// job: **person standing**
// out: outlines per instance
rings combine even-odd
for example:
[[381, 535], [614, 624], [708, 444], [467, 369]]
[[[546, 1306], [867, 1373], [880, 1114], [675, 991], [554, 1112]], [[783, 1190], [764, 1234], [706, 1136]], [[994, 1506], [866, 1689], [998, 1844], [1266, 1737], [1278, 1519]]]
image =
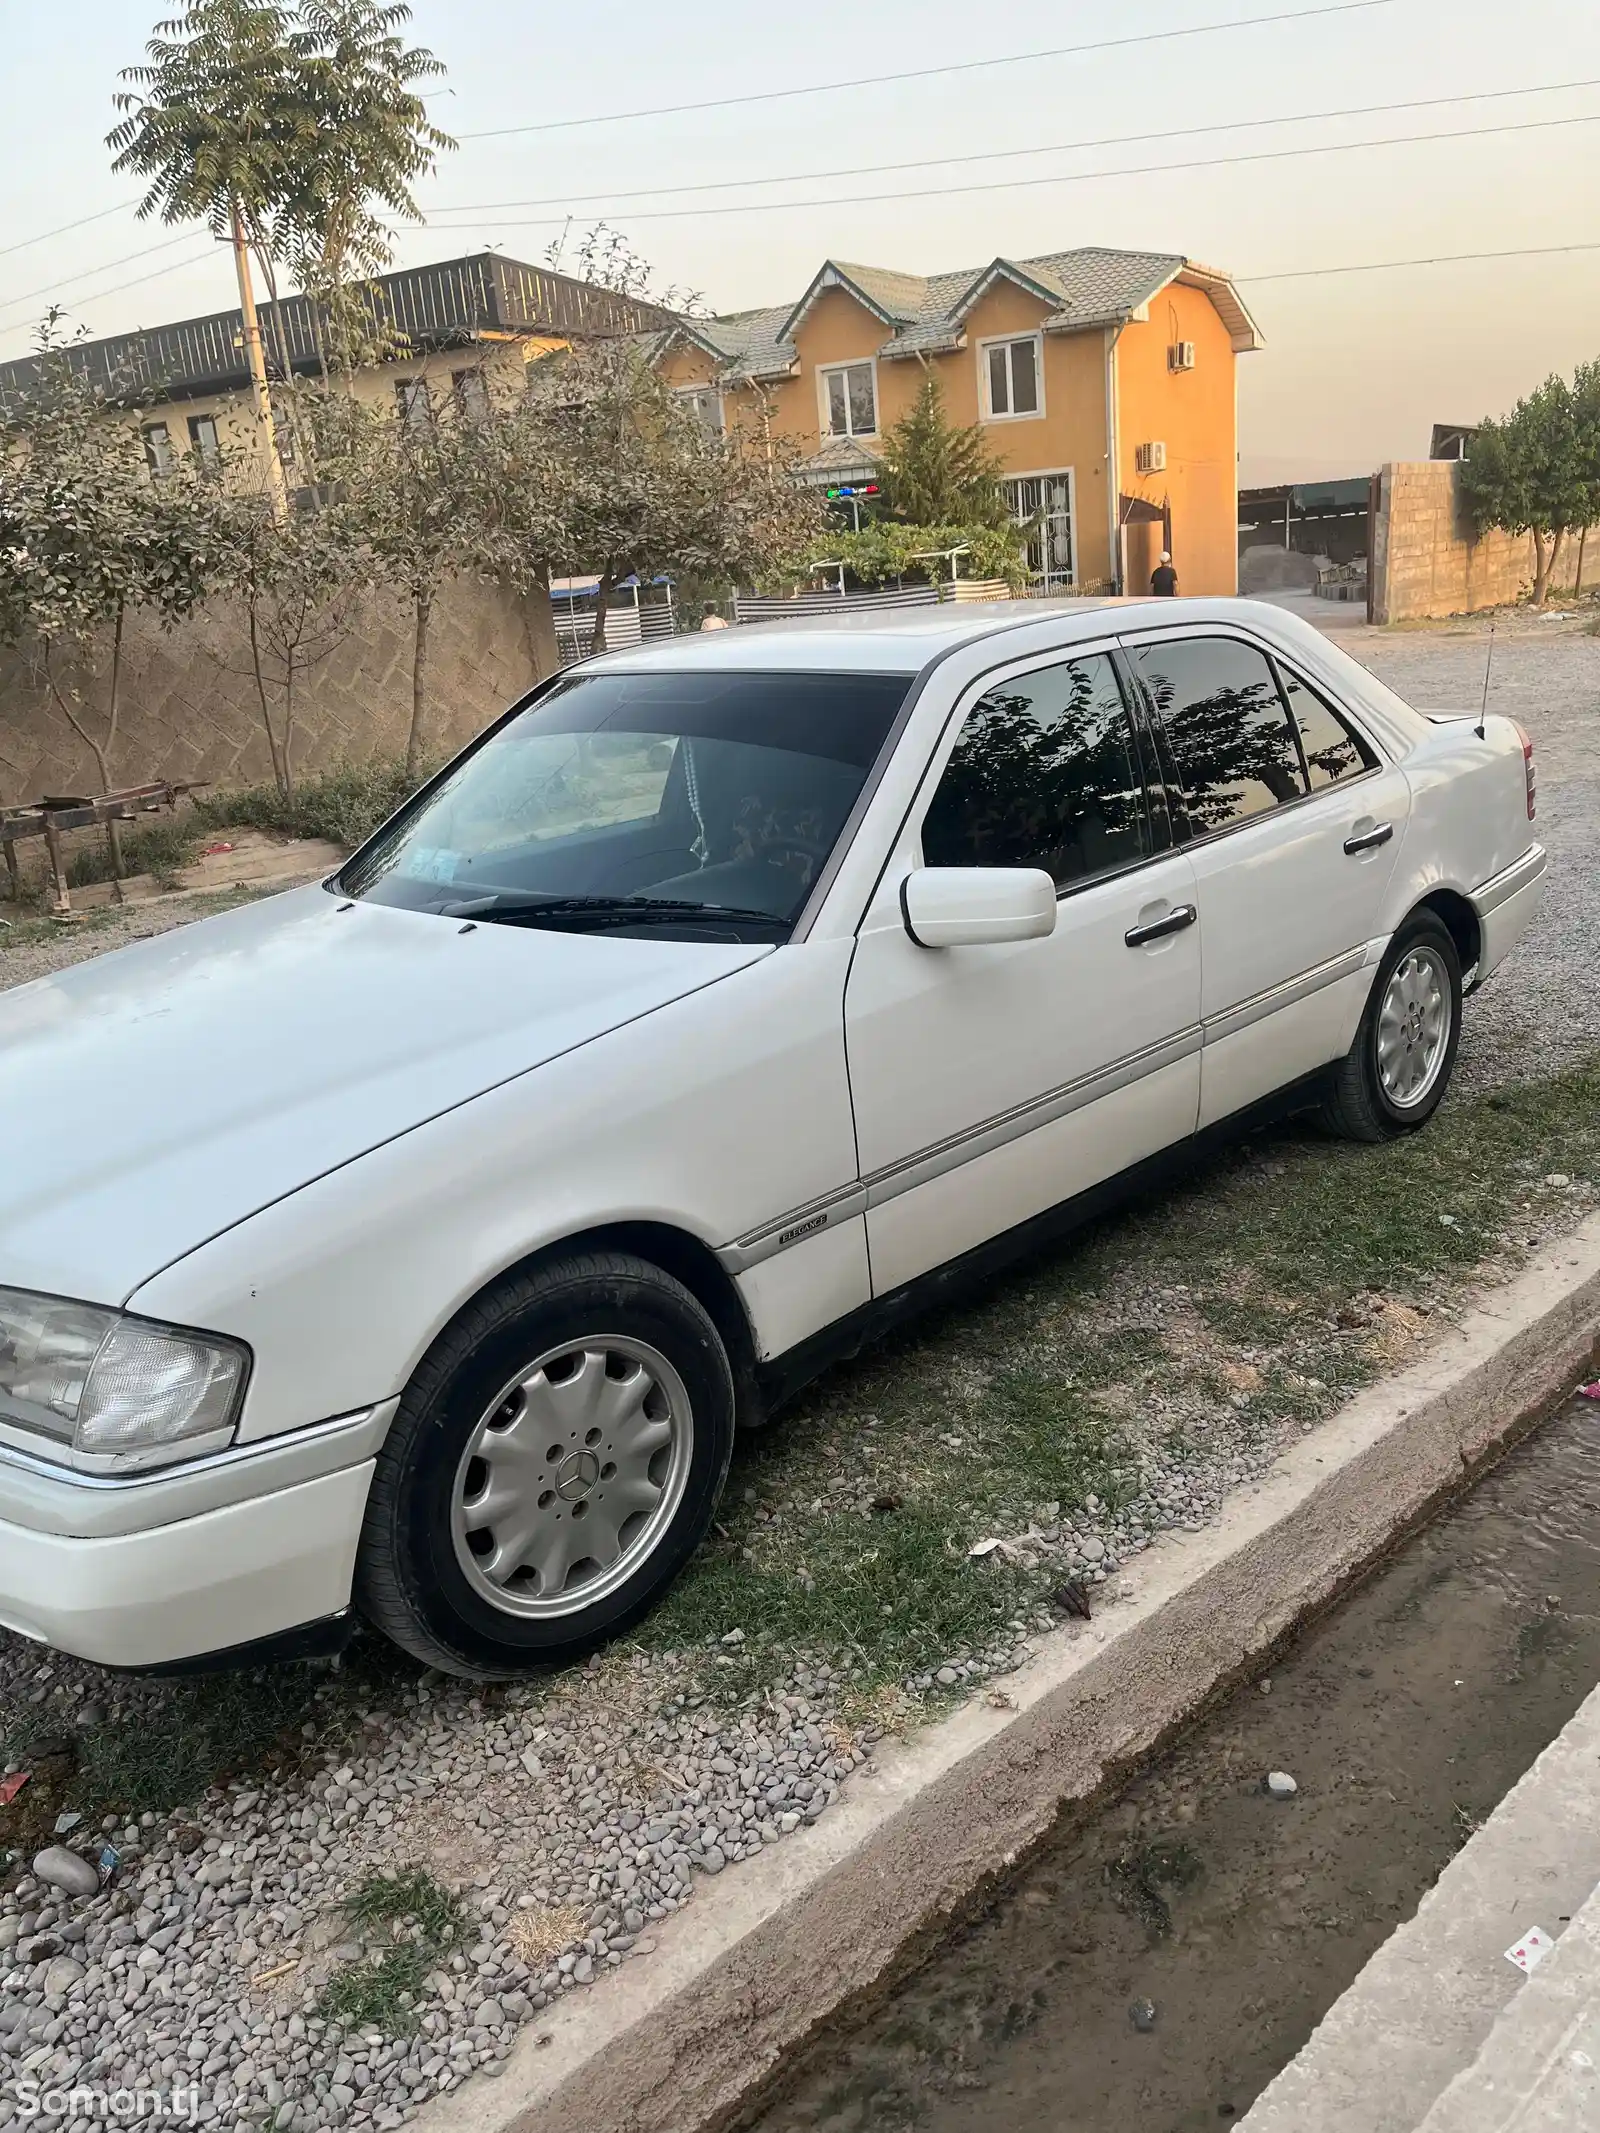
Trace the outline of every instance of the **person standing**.
[[715, 602], [707, 601], [704, 605], [700, 627], [701, 631], [726, 629], [730, 626], [726, 618], [719, 613]]
[[1178, 591], [1178, 581], [1170, 552], [1163, 549], [1151, 579], [1151, 593], [1159, 597], [1175, 597]]

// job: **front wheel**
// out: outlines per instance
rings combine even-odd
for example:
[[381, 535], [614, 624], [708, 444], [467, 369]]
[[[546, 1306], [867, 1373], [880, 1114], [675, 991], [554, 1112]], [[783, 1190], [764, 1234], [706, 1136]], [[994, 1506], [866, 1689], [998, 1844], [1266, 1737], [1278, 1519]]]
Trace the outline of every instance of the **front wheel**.
[[714, 1325], [695, 1297], [670, 1275], [633, 1255], [607, 1252], [559, 1260], [512, 1277], [468, 1308], [437, 1340], [407, 1389], [377, 1463], [358, 1559], [355, 1597], [367, 1619], [413, 1655], [451, 1674], [492, 1680], [579, 1656], [636, 1622], [672, 1580], [707, 1531], [726, 1475], [733, 1437], [734, 1395], [730, 1365]]
[[1395, 934], [1380, 966], [1354, 1043], [1336, 1069], [1320, 1114], [1325, 1127], [1342, 1137], [1369, 1142], [1386, 1141], [1420, 1128], [1441, 1103], [1453, 1068], [1460, 1028], [1462, 985], [1459, 955], [1447, 928], [1429, 911], [1415, 913]]

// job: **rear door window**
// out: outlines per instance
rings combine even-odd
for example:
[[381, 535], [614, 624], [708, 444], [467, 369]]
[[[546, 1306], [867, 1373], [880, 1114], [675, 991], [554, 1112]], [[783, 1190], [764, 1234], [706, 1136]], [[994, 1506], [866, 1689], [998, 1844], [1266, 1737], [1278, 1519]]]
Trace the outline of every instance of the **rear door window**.
[[1209, 636], [1165, 639], [1133, 647], [1130, 655], [1165, 729], [1179, 774], [1192, 837], [1207, 836], [1306, 795], [1309, 787], [1297, 740], [1266, 654], [1238, 640]]

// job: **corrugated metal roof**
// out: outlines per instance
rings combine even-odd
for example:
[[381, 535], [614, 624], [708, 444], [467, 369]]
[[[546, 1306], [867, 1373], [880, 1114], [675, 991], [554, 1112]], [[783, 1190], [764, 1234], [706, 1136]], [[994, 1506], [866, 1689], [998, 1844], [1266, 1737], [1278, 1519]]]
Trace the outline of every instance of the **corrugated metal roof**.
[[[364, 287], [372, 322], [418, 350], [467, 344], [481, 334], [551, 333], [569, 335], [638, 332], [668, 325], [672, 313], [549, 270], [486, 252], [380, 277]], [[235, 309], [129, 334], [74, 344], [66, 353], [71, 365], [100, 389], [118, 398], [174, 399], [240, 389], [248, 384], [241, 311]], [[319, 369], [317, 313], [309, 299], [296, 295], [259, 308], [269, 371], [279, 366], [277, 309], [292, 369], [309, 374]], [[0, 398], [27, 387], [39, 373], [37, 357], [0, 364]]]

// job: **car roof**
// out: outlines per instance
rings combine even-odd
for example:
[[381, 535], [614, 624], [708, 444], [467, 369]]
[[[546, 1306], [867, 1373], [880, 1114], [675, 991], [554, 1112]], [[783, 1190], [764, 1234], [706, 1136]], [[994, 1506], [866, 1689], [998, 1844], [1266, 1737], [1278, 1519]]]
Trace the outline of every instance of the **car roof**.
[[940, 604], [896, 610], [850, 610], [692, 633], [598, 656], [569, 671], [806, 671], [915, 673], [950, 650], [1027, 626], [1051, 625], [1058, 645], [1105, 636], [1109, 627], [1119, 631], [1211, 621], [1284, 620], [1283, 611], [1256, 602], [1219, 598], [1070, 598]]

